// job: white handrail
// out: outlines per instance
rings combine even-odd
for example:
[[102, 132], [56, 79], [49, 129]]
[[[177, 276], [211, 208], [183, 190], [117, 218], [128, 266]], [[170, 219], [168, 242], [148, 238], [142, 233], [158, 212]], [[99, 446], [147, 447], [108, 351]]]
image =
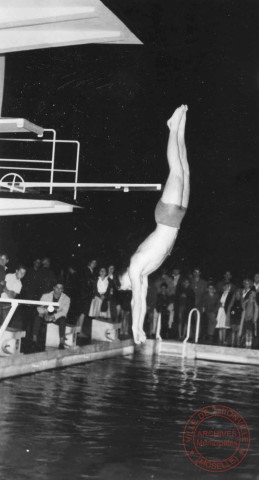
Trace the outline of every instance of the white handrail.
[[197, 343], [198, 342], [200, 325], [200, 313], [198, 309], [197, 308], [193, 308], [189, 313], [188, 317], [187, 332], [186, 337], [183, 342], [183, 349], [182, 354], [184, 358], [186, 351], [186, 346], [188, 339], [189, 341], [191, 327], [192, 317], [194, 312], [196, 312], [196, 324], [195, 339], [195, 343]]
[[46, 301], [36, 300], [19, 299], [5, 298], [0, 298], [0, 302], [3, 303], [14, 303], [16, 304], [18, 302], [20, 304], [37, 305], [48, 306], [59, 306], [59, 303], [57, 302]]
[[160, 335], [161, 327], [161, 312], [158, 314], [157, 321], [155, 336], [155, 339], [160, 340], [162, 340]]
[[4, 332], [8, 326], [10, 322], [15, 311], [19, 304], [35, 305], [50, 306], [59, 306], [59, 302], [49, 302], [39, 300], [39, 301], [26, 300], [18, 299], [4, 298], [0, 298], [0, 302], [3, 303], [11, 303], [11, 307], [3, 323], [0, 328], [0, 342]]

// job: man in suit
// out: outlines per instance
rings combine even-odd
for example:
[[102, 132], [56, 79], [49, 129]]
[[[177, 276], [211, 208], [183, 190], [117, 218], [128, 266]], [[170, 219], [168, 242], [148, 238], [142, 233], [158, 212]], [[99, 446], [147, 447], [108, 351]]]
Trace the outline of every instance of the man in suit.
[[237, 288], [235, 284], [232, 281], [232, 273], [228, 270], [226, 270], [221, 281], [218, 282], [216, 288], [219, 295], [222, 295], [224, 288], [225, 283], [228, 283], [230, 286], [230, 290], [232, 294], [234, 294]]
[[195, 268], [193, 272], [193, 275], [190, 282], [190, 285], [193, 290], [195, 294], [195, 307], [200, 310], [203, 296], [205, 294], [207, 287], [207, 282], [201, 278], [201, 272], [199, 268]]
[[59, 330], [60, 340], [59, 349], [64, 349], [65, 335], [65, 331], [68, 311], [70, 306], [70, 299], [64, 292], [64, 285], [61, 283], [56, 283], [52, 291], [48, 293], [42, 295], [40, 300], [48, 302], [58, 302], [60, 307], [56, 307], [51, 313], [47, 307], [41, 306], [37, 307], [38, 313], [34, 321], [33, 332], [33, 345], [34, 349], [37, 349], [38, 334], [43, 323], [47, 323], [51, 322], [55, 323], [59, 326]]

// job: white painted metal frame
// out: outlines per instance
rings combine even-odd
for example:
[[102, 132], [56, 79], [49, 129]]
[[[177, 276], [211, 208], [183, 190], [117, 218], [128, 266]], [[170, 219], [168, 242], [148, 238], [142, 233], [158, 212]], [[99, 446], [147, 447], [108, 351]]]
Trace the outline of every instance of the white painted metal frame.
[[[0, 137], [0, 141], [13, 142], [41, 142], [52, 143], [51, 160], [15, 159], [2, 158], [1, 160], [7, 163], [42, 164], [49, 164], [50, 168], [33, 167], [35, 168], [12, 166], [13, 171], [37, 171], [50, 172], [50, 182], [26, 182], [20, 176], [20, 181], [14, 177], [16, 177], [15, 172], [10, 172], [0, 179], [0, 186], [5, 188], [12, 192], [17, 191], [25, 193], [26, 188], [48, 188], [51, 195], [54, 189], [71, 188], [74, 192], [74, 201], [77, 197], [77, 193], [79, 189], [102, 189], [106, 190], [113, 189], [119, 191], [128, 192], [131, 190], [156, 190], [160, 191], [163, 188], [161, 184], [154, 183], [150, 184], [138, 183], [78, 183], [79, 162], [80, 148], [80, 142], [75, 140], [60, 140], [56, 138], [56, 131], [53, 129], [44, 129], [44, 132], [52, 132], [52, 139], [36, 138], [20, 138]], [[76, 148], [75, 168], [71, 169], [67, 169], [55, 168], [56, 144], [74, 144]], [[54, 182], [54, 177], [56, 172], [72, 173], [74, 182]], [[7, 170], [9, 167], [0, 165], [0, 170]], [[13, 176], [11, 181], [7, 181], [7, 175]]]
[[198, 341], [200, 328], [200, 313], [198, 309], [197, 308], [193, 308], [189, 313], [188, 320], [187, 328], [187, 332], [186, 337], [183, 342], [183, 349], [182, 356], [185, 357], [186, 353], [186, 346], [188, 339], [189, 341], [191, 326], [193, 315], [193, 313], [196, 312], [196, 324], [195, 339], [195, 343], [199, 342]]
[[[0, 137], [0, 141], [13, 142], [29, 142], [52, 143], [51, 160], [36, 160], [28, 159], [30, 160], [18, 159], [8, 159], [4, 158], [0, 159], [1, 160], [8, 163], [17, 163], [21, 162], [25, 164], [40, 164], [50, 164], [50, 168], [43, 168], [37, 167], [33, 168], [29, 167], [24, 167], [12, 166], [12, 170], [33, 171], [39, 171], [50, 172], [49, 193], [52, 194], [53, 192], [54, 180], [54, 176], [55, 172], [71, 173], [74, 174], [74, 199], [76, 199], [77, 193], [76, 186], [78, 179], [79, 162], [80, 146], [80, 142], [73, 140], [60, 140], [56, 138], [56, 131], [53, 129], [44, 129], [44, 132], [50, 132], [52, 135], [52, 139], [36, 138], [20, 138]], [[74, 144], [76, 147], [76, 153], [75, 168], [71, 169], [65, 169], [55, 168], [56, 143], [63, 144]], [[8, 182], [5, 183], [0, 181], [0, 183], [8, 189]], [[0, 170], [7, 170], [7, 166], [0, 166]], [[26, 182], [22, 182], [23, 186], [24, 186]], [[58, 184], [62, 186], [62, 183]]]
[[0, 302], [3, 303], [11, 303], [11, 307], [3, 323], [0, 328], [0, 341], [2, 337], [4, 332], [8, 326], [19, 304], [45, 306], [59, 306], [59, 302], [52, 302], [38, 301], [26, 300], [16, 299], [0, 298]]

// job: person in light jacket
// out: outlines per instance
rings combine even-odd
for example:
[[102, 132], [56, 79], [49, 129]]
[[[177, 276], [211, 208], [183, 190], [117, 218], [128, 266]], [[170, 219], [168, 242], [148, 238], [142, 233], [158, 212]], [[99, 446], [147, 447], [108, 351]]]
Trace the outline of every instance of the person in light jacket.
[[60, 340], [59, 349], [64, 349], [65, 336], [65, 332], [67, 317], [70, 305], [70, 299], [64, 292], [64, 285], [61, 283], [57, 283], [51, 292], [42, 295], [40, 301], [51, 302], [58, 302], [60, 307], [55, 307], [53, 311], [51, 311], [51, 306], [50, 308], [43, 306], [37, 307], [38, 314], [35, 319], [33, 329], [33, 346], [37, 349], [37, 344], [38, 336], [40, 329], [43, 323], [54, 323], [59, 326], [59, 330]]

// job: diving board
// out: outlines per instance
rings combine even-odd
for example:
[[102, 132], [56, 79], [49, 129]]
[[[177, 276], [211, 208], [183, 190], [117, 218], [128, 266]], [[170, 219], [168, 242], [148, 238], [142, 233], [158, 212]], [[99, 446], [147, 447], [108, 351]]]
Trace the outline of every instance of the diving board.
[[75, 45], [81, 45], [93, 43], [141, 44], [141, 41], [129, 30], [125, 24], [121, 21], [99, 0], [27, 0], [21, 6], [21, 0], [10, 0], [0, 7], [0, 54], [28, 50]]
[[42, 137], [44, 132], [43, 128], [23, 118], [0, 117], [0, 133], [34, 133], [38, 135], [36, 136]]
[[42, 200], [22, 198], [9, 198], [0, 198], [0, 216], [28, 215], [50, 214], [63, 213], [72, 213], [74, 208], [79, 208], [75, 206], [68, 203], [55, 200]]
[[[45, 129], [23, 118], [0, 118], [0, 143], [16, 144], [20, 142], [24, 144], [31, 142], [37, 143], [40, 147], [45, 144], [50, 145], [49, 157], [30, 158], [4, 157], [0, 158], [0, 193], [14, 193], [38, 195], [47, 191], [50, 195], [62, 191], [73, 192], [73, 199], [76, 200], [78, 192], [95, 191], [114, 191], [126, 193], [130, 191], [158, 191], [162, 189], [161, 183], [135, 183], [115, 182], [111, 183], [97, 182], [78, 182], [80, 147], [80, 143], [76, 140], [69, 140], [57, 139], [56, 131], [53, 129]], [[67, 159], [68, 165], [64, 166], [64, 156], [61, 154], [62, 162], [60, 166], [58, 155], [58, 147], [63, 145], [66, 149], [70, 146], [73, 150]], [[34, 181], [34, 175], [41, 175], [42, 180]], [[70, 181], [61, 180], [61, 175], [65, 175]], [[21, 133], [21, 136], [17, 137], [16, 133]], [[28, 138], [28, 133], [31, 134]], [[57, 207], [53, 210], [56, 211]]]

